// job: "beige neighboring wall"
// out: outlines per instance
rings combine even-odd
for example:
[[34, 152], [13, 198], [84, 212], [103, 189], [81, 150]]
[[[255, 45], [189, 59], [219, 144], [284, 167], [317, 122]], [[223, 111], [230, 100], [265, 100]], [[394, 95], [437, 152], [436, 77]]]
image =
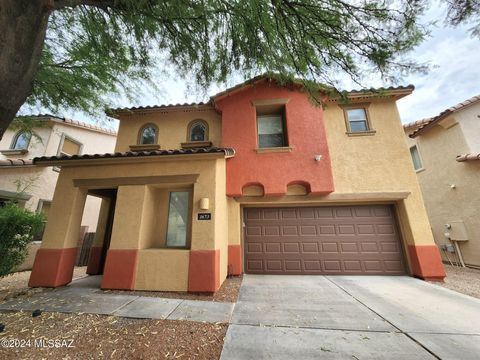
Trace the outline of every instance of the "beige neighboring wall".
[[[459, 244], [465, 261], [469, 265], [480, 266], [480, 219], [479, 215], [480, 201], [479, 181], [480, 177], [480, 161], [455, 162], [456, 155], [473, 152], [469, 145], [475, 146], [474, 136], [478, 142], [480, 131], [480, 119], [476, 118], [477, 124], [476, 129], [461, 125], [458, 121], [467, 116], [463, 111], [455, 114], [436, 125], [432, 128], [413, 139], [407, 137], [407, 143], [411, 146], [416, 144], [422, 161], [423, 169], [417, 173], [422, 190], [433, 233], [437, 244], [447, 244], [451, 242], [444, 236], [445, 229], [444, 225], [453, 221], [464, 221], [470, 240]], [[448, 128], [440, 126], [448, 122], [455, 125]], [[480, 113], [478, 105], [475, 113]], [[475, 107], [471, 107], [465, 110], [471, 111]], [[468, 128], [468, 134], [464, 131]]]
[[194, 120], [200, 119], [206, 121], [209, 127], [209, 137], [208, 141], [211, 141], [213, 146], [220, 146], [221, 140], [221, 115], [216, 112], [211, 106], [203, 105], [195, 109], [191, 107], [185, 108], [170, 109], [168, 113], [159, 111], [153, 112], [137, 112], [133, 114], [123, 114], [119, 115], [120, 121], [119, 133], [115, 150], [120, 152], [129, 151], [129, 146], [137, 144], [140, 131], [144, 125], [151, 123], [155, 124], [158, 128], [158, 139], [157, 143], [161, 149], [181, 149], [181, 143], [187, 142], [187, 131], [189, 123]]
[[[26, 155], [8, 155], [8, 158], [21, 159], [32, 159], [36, 157], [57, 155], [63, 133], [82, 144], [82, 153], [105, 153], [114, 151], [116, 139], [115, 135], [89, 129], [79, 126], [70, 125], [55, 121], [48, 122], [43, 121], [43, 126], [35, 129], [35, 133], [41, 138], [32, 137]], [[52, 201], [55, 187], [58, 177], [58, 172], [49, 167], [33, 167], [5, 168], [0, 168], [0, 189], [16, 193], [17, 189], [15, 181], [20, 180], [24, 183], [31, 182], [31, 186], [24, 191], [31, 196], [24, 207], [32, 211], [39, 209], [39, 201]], [[89, 196], [86, 203], [84, 216], [81, 225], [88, 226], [90, 232], [95, 232], [101, 200], [95, 197]], [[7, 130], [0, 142], [0, 150], [9, 149], [18, 131]], [[6, 155], [0, 153], [0, 159], [7, 159]]]
[[403, 236], [409, 245], [429, 245], [434, 242], [424, 205], [419, 185], [413, 167], [408, 148], [405, 144], [403, 128], [401, 124], [395, 101], [371, 101], [368, 109], [372, 128], [377, 132], [373, 135], [363, 136], [349, 136], [345, 134], [346, 130], [343, 109], [334, 103], [329, 103], [324, 110], [324, 116], [328, 142], [332, 165], [335, 193], [410, 192], [406, 199], [398, 201], [397, 208], [400, 214], [400, 224]]

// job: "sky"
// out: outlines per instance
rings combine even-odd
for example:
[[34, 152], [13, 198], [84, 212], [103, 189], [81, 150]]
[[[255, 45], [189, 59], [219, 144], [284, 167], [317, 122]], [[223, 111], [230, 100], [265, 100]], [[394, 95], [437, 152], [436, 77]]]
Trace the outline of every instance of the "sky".
[[[398, 101], [398, 106], [402, 122], [405, 123], [433, 116], [448, 108], [473, 96], [480, 95], [480, 39], [471, 37], [468, 31], [468, 24], [454, 28], [445, 26], [443, 22], [446, 12], [443, 1], [433, 1], [432, 6], [425, 14], [423, 21], [438, 20], [438, 25], [432, 28], [431, 36], [410, 55], [421, 63], [425, 62], [430, 64], [430, 71], [426, 74], [413, 74], [404, 78], [400, 85], [414, 84], [415, 88], [413, 94]], [[213, 85], [207, 93], [196, 91], [188, 86], [192, 81], [180, 78], [172, 71], [168, 73], [162, 72], [159, 92], [153, 92], [148, 89], [137, 99], [132, 102], [125, 99], [118, 100], [118, 107], [125, 107], [207, 101], [209, 96], [243, 81], [241, 78], [229, 79], [228, 83], [220, 86]], [[67, 111], [58, 115], [89, 122], [93, 120], [82, 113]], [[387, 86], [392, 84], [383, 84], [377, 80], [367, 87]], [[101, 124], [115, 129], [118, 125], [115, 121]], [[345, 78], [344, 89], [351, 90], [348, 85], [349, 81]]]

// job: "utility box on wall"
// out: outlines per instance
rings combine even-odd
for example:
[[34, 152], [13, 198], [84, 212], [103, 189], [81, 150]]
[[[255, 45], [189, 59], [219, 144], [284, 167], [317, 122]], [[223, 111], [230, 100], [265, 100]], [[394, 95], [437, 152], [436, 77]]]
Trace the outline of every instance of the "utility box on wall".
[[[467, 241], [469, 240], [467, 232], [467, 230], [463, 221], [451, 221], [446, 224], [446, 225], [448, 233], [449, 233], [449, 239], [455, 241]], [[451, 226], [447, 227], [449, 224]]]

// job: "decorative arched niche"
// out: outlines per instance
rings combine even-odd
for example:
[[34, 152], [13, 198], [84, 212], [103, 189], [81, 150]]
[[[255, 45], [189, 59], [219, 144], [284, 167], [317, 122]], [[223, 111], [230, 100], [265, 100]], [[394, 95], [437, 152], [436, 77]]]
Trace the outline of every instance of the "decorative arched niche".
[[242, 196], [248, 196], [255, 197], [253, 196], [259, 197], [264, 196], [264, 187], [262, 184], [258, 183], [251, 183], [244, 185], [242, 188]]
[[292, 181], [294, 182], [290, 182], [287, 186], [287, 190], [286, 195], [291, 195], [289, 196], [296, 195], [307, 195], [311, 192], [311, 188], [309, 183], [305, 181]]

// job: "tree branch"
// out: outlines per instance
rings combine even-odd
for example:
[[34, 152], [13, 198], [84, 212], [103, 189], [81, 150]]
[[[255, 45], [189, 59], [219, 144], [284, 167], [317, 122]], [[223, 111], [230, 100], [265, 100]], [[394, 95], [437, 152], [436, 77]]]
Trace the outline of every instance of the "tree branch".
[[110, 7], [112, 7], [116, 4], [114, 0], [55, 0], [54, 3], [54, 9], [57, 10], [62, 9], [68, 7], [76, 7], [82, 5], [97, 7], [105, 10]]

